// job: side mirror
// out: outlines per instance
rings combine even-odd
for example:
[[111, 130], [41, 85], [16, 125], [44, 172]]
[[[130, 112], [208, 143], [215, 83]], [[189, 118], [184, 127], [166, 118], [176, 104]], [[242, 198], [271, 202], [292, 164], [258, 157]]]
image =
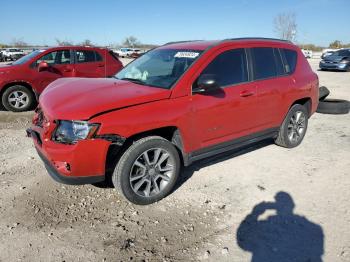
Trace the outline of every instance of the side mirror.
[[202, 93], [209, 92], [220, 89], [220, 88], [216, 75], [212, 74], [202, 74], [204, 75], [200, 75], [197, 81], [197, 86], [194, 90], [193, 88], [193, 93]]
[[42, 61], [42, 62], [39, 63], [38, 68], [38, 72], [42, 72], [43, 71], [48, 70], [49, 66], [47, 62]]

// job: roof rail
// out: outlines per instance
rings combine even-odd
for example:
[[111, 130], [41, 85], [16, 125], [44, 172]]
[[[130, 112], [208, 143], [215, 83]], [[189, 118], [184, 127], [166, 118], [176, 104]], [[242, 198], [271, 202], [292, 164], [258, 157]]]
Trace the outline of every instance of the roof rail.
[[184, 43], [189, 42], [193, 42], [204, 41], [202, 40], [186, 40], [184, 41], [176, 41], [165, 43], [164, 46], [167, 45], [173, 44]]
[[244, 37], [240, 38], [234, 38], [224, 39], [223, 41], [240, 40], [264, 40], [279, 41], [291, 43], [293, 43], [289, 40], [287, 40], [275, 38], [271, 38], [257, 37]]

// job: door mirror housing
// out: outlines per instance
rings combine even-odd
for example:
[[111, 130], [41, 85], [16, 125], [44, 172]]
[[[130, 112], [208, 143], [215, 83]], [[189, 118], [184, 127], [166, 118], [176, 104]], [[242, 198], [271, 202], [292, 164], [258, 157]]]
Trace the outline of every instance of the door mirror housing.
[[197, 81], [197, 86], [194, 90], [193, 88], [193, 93], [204, 93], [209, 92], [220, 89], [220, 88], [216, 75], [212, 74], [202, 74], [204, 75], [200, 75]]
[[48, 70], [49, 66], [47, 62], [46, 62], [43, 61], [39, 63], [38, 68], [38, 72], [40, 72]]

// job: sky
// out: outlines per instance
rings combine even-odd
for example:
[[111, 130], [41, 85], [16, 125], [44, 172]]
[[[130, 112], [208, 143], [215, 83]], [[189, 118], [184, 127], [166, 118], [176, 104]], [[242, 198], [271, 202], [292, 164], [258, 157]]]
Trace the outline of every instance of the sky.
[[204, 0], [171, 0], [135, 0], [131, 1], [107, 0], [61, 0], [57, 1], [37, 0], [13, 0], [1, 2], [0, 29], [0, 42], [9, 44], [16, 39], [22, 40], [30, 44], [45, 45], [56, 45], [55, 39], [66, 40], [78, 43], [89, 38], [94, 44], [101, 45], [117, 44], [121, 42], [128, 36], [133, 35], [143, 43], [154, 44], [161, 44], [172, 41], [185, 40], [201, 40], [222, 39], [240, 37], [278, 37], [274, 31], [273, 20], [278, 14], [292, 12], [296, 13], [297, 30], [296, 43], [311, 43], [327, 47], [333, 40], [339, 40], [343, 43], [350, 43], [350, 0]]

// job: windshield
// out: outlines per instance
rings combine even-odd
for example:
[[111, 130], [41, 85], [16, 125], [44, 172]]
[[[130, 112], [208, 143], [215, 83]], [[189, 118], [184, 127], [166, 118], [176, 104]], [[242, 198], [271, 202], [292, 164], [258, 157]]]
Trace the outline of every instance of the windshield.
[[350, 49], [342, 49], [344, 50], [339, 50], [333, 53], [332, 56], [350, 56]]
[[162, 49], [155, 49], [148, 52], [128, 65], [115, 76], [118, 79], [131, 81], [140, 84], [170, 89], [171, 87], [197, 58], [198, 58], [202, 51], [200, 50]]
[[46, 50], [36, 50], [25, 56], [24, 56], [12, 63], [12, 65], [16, 65], [23, 64], [30, 60], [34, 57]]

